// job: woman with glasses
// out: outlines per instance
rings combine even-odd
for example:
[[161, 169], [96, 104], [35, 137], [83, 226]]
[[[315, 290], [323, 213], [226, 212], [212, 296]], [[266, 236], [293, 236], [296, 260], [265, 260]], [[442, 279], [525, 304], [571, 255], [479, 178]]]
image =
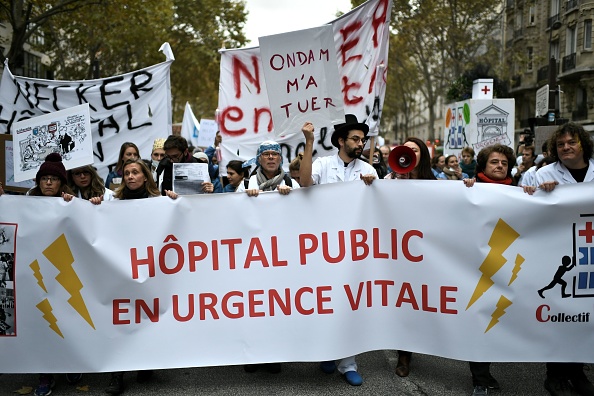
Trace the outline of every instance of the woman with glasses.
[[113, 191], [105, 188], [102, 180], [95, 169], [90, 165], [84, 166], [72, 169], [67, 172], [69, 182], [68, 185], [73, 191], [75, 196], [89, 201], [94, 204], [100, 204], [102, 200], [108, 201], [113, 200]]
[[117, 164], [115, 170], [109, 173], [106, 179], [105, 184], [106, 187], [112, 190], [114, 190], [122, 183], [123, 167], [124, 164], [127, 160], [140, 158], [139, 148], [132, 142], [125, 142], [121, 146]]

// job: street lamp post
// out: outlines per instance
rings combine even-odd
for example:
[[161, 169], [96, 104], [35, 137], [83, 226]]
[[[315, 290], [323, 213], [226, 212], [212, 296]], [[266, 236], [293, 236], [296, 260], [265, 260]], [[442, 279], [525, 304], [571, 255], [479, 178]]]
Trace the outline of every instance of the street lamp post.
[[549, 32], [549, 77], [548, 81], [549, 87], [549, 93], [548, 120], [549, 124], [554, 124], [555, 120], [558, 116], [557, 103], [557, 65], [555, 57], [551, 50], [552, 44], [552, 34], [554, 30], [558, 30], [562, 25], [558, 19], [551, 24]]

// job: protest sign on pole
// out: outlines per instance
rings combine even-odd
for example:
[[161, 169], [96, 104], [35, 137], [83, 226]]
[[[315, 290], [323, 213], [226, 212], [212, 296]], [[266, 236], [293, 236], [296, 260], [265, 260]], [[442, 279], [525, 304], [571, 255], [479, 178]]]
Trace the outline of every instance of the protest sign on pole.
[[301, 133], [301, 126], [308, 121], [316, 125], [329, 123], [334, 124], [343, 123], [345, 118], [343, 100], [340, 88], [332, 25], [325, 25], [319, 27], [259, 38], [261, 56], [263, 61], [263, 73], [268, 87], [276, 87], [267, 91], [276, 136], [284, 136]]
[[200, 133], [198, 139], [198, 147], [205, 147], [214, 146], [214, 141], [218, 130], [218, 126], [215, 120], [201, 118], [200, 123]]
[[[246, 161], [254, 156], [260, 143], [266, 140], [276, 140], [281, 146], [283, 154], [283, 166], [288, 170], [288, 164], [303, 150], [304, 142], [303, 135], [299, 133], [280, 137], [274, 131], [271, 108], [268, 100], [267, 87], [263, 72], [263, 64], [259, 47], [221, 51], [221, 67], [219, 89], [218, 119], [222, 140], [221, 146], [223, 161], [219, 170], [224, 174], [226, 162], [235, 159]], [[373, 135], [379, 122], [385, 94], [388, 61], [389, 26], [392, 0], [370, 0], [330, 23], [334, 33], [334, 45], [338, 67], [341, 94], [345, 113], [353, 114], [362, 122], [367, 122]], [[328, 120], [314, 125], [315, 129], [314, 157], [324, 156], [334, 153], [336, 149], [329, 140], [333, 131], [333, 123]], [[381, 79], [382, 84], [375, 84]]]
[[51, 153], [57, 153], [61, 155], [66, 170], [94, 163], [89, 106], [86, 102], [85, 104], [17, 122], [13, 124], [14, 172], [14, 181], [19, 182], [34, 178], [45, 157]]

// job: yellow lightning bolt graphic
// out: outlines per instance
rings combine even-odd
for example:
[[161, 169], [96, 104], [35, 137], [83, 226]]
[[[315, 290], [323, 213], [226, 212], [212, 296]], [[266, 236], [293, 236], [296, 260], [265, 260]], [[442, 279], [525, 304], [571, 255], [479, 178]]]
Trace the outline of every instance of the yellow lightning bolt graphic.
[[498, 323], [500, 318], [505, 314], [505, 309], [512, 305], [512, 301], [506, 298], [505, 296], [501, 295], [499, 300], [496, 305], [496, 308], [491, 316], [492, 318], [485, 332], [487, 332]]
[[482, 273], [476, 287], [466, 309], [467, 311], [494, 283], [491, 278], [500, 270], [507, 261], [503, 255], [504, 251], [520, 236], [517, 232], [500, 218], [494, 229], [488, 244], [491, 248], [487, 256], [479, 268]]
[[46, 258], [58, 269], [59, 273], [55, 278], [71, 296], [68, 300], [69, 303], [90, 326], [95, 329], [94, 325], [81, 294], [80, 291], [84, 286], [78, 277], [72, 266], [74, 259], [64, 234], [62, 234], [47, 248], [43, 252]]
[[47, 293], [48, 293], [43, 281], [43, 276], [41, 273], [39, 264], [37, 260], [35, 260], [29, 265], [32, 270], [34, 274], [34, 276], [37, 280], [38, 285]]
[[509, 287], [515, 280], [516, 280], [521, 269], [521, 267], [525, 260], [520, 254], [518, 254], [515, 261], [515, 265], [512, 271], [512, 275], [508, 284]]
[[53, 310], [51, 305], [47, 298], [35, 306], [43, 313], [43, 318], [49, 323], [49, 327], [56, 333], [61, 337], [65, 338], [57, 325], [57, 318], [53, 315], [52, 310]]

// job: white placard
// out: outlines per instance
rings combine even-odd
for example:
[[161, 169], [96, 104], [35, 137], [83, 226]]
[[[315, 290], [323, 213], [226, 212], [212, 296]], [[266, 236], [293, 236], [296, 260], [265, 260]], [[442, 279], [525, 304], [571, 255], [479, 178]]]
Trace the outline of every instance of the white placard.
[[263, 70], [267, 86], [276, 88], [267, 90], [276, 136], [286, 136], [301, 133], [301, 126], [308, 120], [316, 125], [327, 123], [337, 124], [344, 122], [344, 103], [340, 89], [338, 68], [334, 46], [333, 30], [331, 24], [319, 27], [281, 34], [261, 37], [259, 39]]
[[48, 154], [57, 153], [61, 155], [66, 170], [86, 165], [93, 164], [93, 155], [92, 136], [89, 103], [77, 106], [17, 122], [13, 126], [14, 181], [18, 182], [35, 178], [36, 173]]
[[214, 142], [218, 128], [217, 124], [215, 120], [207, 119], [200, 119], [200, 132], [198, 138], [198, 147], [205, 147], [214, 146]]

